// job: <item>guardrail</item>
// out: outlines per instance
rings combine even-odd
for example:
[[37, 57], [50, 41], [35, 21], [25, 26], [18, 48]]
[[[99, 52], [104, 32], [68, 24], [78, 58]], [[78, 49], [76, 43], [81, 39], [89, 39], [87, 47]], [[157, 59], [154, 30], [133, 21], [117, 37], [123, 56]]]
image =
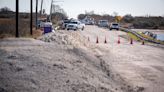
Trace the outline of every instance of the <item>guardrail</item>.
[[142, 36], [138, 33], [135, 31], [128, 29], [124, 28], [120, 28], [122, 31], [131, 33], [132, 34], [136, 36], [140, 39], [145, 41], [153, 43], [159, 44], [161, 43], [154, 40], [149, 39]]

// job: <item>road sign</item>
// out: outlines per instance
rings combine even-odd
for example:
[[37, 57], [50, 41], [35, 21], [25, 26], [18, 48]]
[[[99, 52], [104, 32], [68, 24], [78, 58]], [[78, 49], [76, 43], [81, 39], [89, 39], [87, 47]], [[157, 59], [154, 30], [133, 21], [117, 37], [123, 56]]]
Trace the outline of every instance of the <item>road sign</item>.
[[119, 16], [116, 16], [116, 22], [120, 22], [121, 21], [123, 17]]

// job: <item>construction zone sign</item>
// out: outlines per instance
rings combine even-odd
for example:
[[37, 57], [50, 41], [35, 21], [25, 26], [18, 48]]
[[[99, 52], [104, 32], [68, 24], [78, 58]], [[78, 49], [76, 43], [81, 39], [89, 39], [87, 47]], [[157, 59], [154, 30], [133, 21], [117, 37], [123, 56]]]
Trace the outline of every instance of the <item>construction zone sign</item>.
[[124, 17], [120, 16], [116, 16], [115, 19], [115, 20], [118, 24], [122, 19]]

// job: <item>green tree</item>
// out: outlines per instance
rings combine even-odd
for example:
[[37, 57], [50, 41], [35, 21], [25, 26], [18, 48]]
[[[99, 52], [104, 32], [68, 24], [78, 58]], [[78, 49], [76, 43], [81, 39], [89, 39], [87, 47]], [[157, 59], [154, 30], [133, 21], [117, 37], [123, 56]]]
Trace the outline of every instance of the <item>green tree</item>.
[[10, 8], [6, 7], [4, 7], [0, 9], [0, 12], [3, 13], [12, 13], [13, 12]]
[[130, 14], [128, 14], [123, 17], [123, 21], [127, 23], [132, 23], [134, 20], [133, 16]]
[[86, 16], [86, 14], [79, 14], [78, 17], [79, 20], [81, 20], [85, 18]]

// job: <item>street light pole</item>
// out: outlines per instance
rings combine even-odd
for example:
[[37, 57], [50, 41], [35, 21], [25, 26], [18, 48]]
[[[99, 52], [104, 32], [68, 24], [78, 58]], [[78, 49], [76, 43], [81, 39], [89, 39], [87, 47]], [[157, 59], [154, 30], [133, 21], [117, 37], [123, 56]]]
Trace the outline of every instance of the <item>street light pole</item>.
[[18, 29], [19, 21], [19, 0], [16, 0], [16, 36], [18, 39], [19, 35], [19, 27]]
[[30, 10], [31, 8], [31, 12], [30, 23], [30, 34], [32, 35], [33, 34], [32, 29], [33, 17], [33, 0], [31, 0], [30, 4], [31, 3], [30, 7], [31, 6], [31, 7]]

